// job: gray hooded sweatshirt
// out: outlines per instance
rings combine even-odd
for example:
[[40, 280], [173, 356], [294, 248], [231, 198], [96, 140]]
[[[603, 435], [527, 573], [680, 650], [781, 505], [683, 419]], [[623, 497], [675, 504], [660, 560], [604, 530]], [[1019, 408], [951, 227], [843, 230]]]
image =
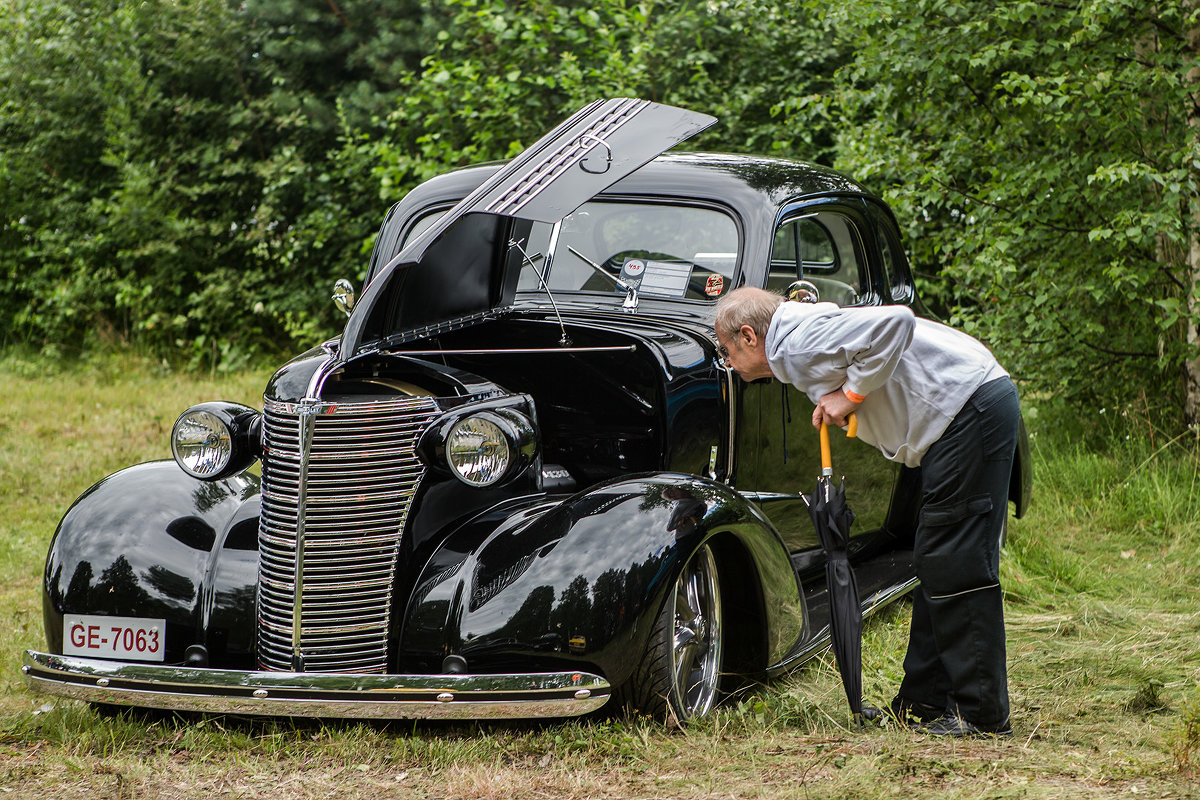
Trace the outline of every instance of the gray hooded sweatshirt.
[[839, 389], [866, 396], [858, 411], [858, 438], [879, 448], [887, 458], [915, 468], [973, 394], [982, 384], [1008, 374], [980, 342], [943, 324], [915, 317], [911, 310], [902, 306], [842, 308], [833, 303], [807, 303], [784, 301], [773, 316], [766, 338], [766, 353], [773, 375], [805, 392], [814, 405], [823, 395]]

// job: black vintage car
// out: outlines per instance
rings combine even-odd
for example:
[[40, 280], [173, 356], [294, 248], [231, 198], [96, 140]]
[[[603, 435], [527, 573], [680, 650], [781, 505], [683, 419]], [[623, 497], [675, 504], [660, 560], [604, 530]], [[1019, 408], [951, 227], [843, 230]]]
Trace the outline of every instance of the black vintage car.
[[[182, 413], [170, 436], [174, 460], [136, 465], [99, 481], [65, 512], [46, 561], [43, 603], [48, 651], [25, 653], [24, 670], [33, 689], [98, 704], [271, 715], [392, 718], [568, 717], [618, 703], [653, 714], [704, 715], [735, 682], [779, 675], [828, 645], [829, 617], [821, 551], [800, 494], [818, 475], [817, 442], [804, 396], [777, 382], [745, 384], [718, 360], [712, 324], [714, 301], [737, 284], [784, 289], [799, 280], [840, 304], [918, 303], [892, 213], [846, 176], [803, 163], [744, 156], [662, 152], [714, 121], [711, 117], [642, 101], [610, 100], [585, 107], [512, 162], [456, 170], [419, 186], [390, 210], [380, 230], [360, 301], [343, 281], [336, 300], [352, 312], [342, 335], [284, 364], [266, 386], [262, 411], [226, 402], [204, 402]], [[851, 551], [866, 614], [913, 588], [910, 549], [920, 474], [885, 462], [873, 449], [835, 436], [834, 459], [858, 519]], [[1019, 515], [1028, 499], [1028, 454], [1022, 441], [1010, 491]]]

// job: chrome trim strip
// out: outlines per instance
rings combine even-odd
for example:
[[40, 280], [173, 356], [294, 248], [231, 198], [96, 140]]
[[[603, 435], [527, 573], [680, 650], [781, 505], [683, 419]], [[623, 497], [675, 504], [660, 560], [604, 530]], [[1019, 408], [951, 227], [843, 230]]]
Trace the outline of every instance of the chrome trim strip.
[[326, 359], [311, 375], [306, 394], [296, 409], [298, 420], [299, 457], [297, 487], [297, 508], [294, 593], [292, 628], [292, 670], [304, 671], [304, 658], [301, 649], [302, 635], [304, 570], [305, 530], [308, 464], [311, 456], [315, 418], [322, 408], [320, 397], [325, 381], [340, 364], [336, 353], [330, 353]]
[[618, 98], [608, 103], [612, 106], [606, 113], [590, 122], [589, 126], [572, 139], [560, 142], [557, 148], [550, 152], [541, 154], [539, 160], [525, 167], [521, 174], [513, 178], [505, 192], [495, 197], [484, 210], [490, 213], [515, 216], [561, 175], [577, 164], [581, 164], [597, 145], [606, 147], [611, 161], [611, 150], [605, 138], [613, 134], [650, 105], [649, 101], [626, 98]]
[[343, 363], [338, 360], [336, 355], [330, 355], [314, 372], [310, 378], [304, 401], [318, 402], [325, 382], [328, 378]]
[[549, 353], [632, 352], [636, 350], [637, 345], [617, 346], [571, 347], [529, 348], [494, 349], [423, 350], [397, 350], [391, 354], [399, 356], [409, 356], [418, 355], [423, 356], [454, 355], [535, 354]]
[[[541, 273], [538, 275], [543, 289], [550, 295], [547, 280], [553, 269], [554, 259], [555, 254], [562, 228], [563, 220], [558, 220], [553, 225], [551, 229], [546, 248], [546, 253]], [[555, 313], [557, 313], [557, 309], [551, 296], [551, 304], [555, 309]]]
[[484, 320], [507, 313], [513, 306], [500, 306], [484, 311], [458, 316], [451, 319], [388, 335], [380, 340], [379, 346], [362, 352], [372, 352], [418, 339], [432, 337], [439, 334], [465, 327], [474, 322]]
[[729, 436], [727, 444], [727, 455], [725, 483], [732, 486], [734, 478], [735, 454], [735, 449], [737, 438], [737, 409], [735, 405], [735, 381], [733, 369], [718, 360], [718, 368], [725, 370], [727, 397], [726, 406], [729, 410]]
[[796, 500], [800, 499], [804, 496], [799, 493], [769, 492], [744, 491], [737, 492], [745, 499], [752, 502], [759, 503], [780, 500]]
[[292, 624], [292, 669], [297, 672], [304, 672], [304, 657], [302, 651], [302, 636], [305, 540], [307, 511], [308, 468], [312, 452], [313, 435], [316, 416], [321, 410], [320, 401], [306, 397], [297, 408], [298, 437], [300, 444], [297, 489], [296, 541], [294, 559], [293, 605]]
[[89, 702], [186, 711], [276, 716], [388, 719], [504, 719], [578, 716], [598, 709], [609, 700], [611, 688], [605, 678], [584, 672], [566, 672], [490, 675], [384, 675], [217, 670], [68, 657], [25, 650], [22, 670], [32, 691]]

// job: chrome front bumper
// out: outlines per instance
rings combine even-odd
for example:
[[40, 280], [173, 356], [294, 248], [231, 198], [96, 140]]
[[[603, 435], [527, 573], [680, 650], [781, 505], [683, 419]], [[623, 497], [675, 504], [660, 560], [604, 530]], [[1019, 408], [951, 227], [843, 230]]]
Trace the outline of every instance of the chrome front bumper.
[[601, 707], [610, 698], [610, 684], [598, 675], [581, 672], [481, 675], [383, 675], [241, 671], [121, 662], [25, 651], [22, 669], [31, 690], [94, 703], [185, 711], [291, 717], [398, 719], [489, 719], [566, 717], [584, 714]]

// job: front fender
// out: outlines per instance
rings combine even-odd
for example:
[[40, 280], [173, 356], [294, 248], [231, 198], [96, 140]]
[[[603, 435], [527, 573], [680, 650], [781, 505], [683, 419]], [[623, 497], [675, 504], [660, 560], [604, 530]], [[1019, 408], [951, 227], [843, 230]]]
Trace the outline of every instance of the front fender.
[[758, 610], [746, 620], [761, 630], [760, 666], [777, 661], [799, 638], [804, 626], [803, 599], [782, 542], [766, 520], [749, 504], [724, 485], [682, 474], [660, 474], [619, 479], [571, 496], [526, 505], [499, 520], [495, 511], [458, 528], [436, 551], [421, 574], [405, 615], [401, 649], [403, 670], [436, 671], [450, 665], [446, 656], [462, 657], [457, 666], [472, 673], [502, 671], [516, 667], [544, 669], [569, 663], [582, 670], [596, 669], [615, 686], [625, 682], [644, 648], [655, 618], [687, 559], [703, 544], [711, 541], [722, 558], [741, 562], [728, 573], [744, 584], [730, 597], [750, 597]]
[[166, 619], [165, 662], [181, 663], [190, 645], [204, 645], [214, 666], [249, 669], [253, 662], [259, 485], [258, 477], [245, 472], [220, 481], [200, 481], [185, 474], [172, 460], [135, 465], [105, 478], [85, 492], [66, 512], [51, 543], [44, 572], [43, 611], [48, 647], [52, 653], [63, 653], [63, 614], [78, 614]]

